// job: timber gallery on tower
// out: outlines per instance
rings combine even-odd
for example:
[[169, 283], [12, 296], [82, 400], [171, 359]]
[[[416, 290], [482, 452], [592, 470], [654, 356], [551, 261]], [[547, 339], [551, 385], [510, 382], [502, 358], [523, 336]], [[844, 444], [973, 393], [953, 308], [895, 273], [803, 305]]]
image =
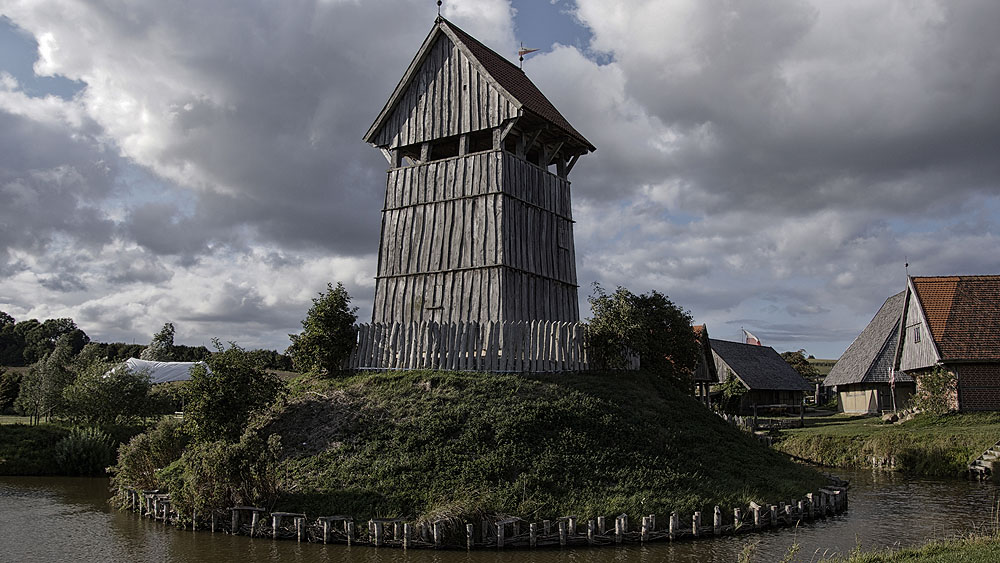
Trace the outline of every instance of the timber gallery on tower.
[[571, 126], [521, 69], [440, 16], [363, 140], [381, 150], [389, 164], [381, 233], [372, 324], [360, 326], [358, 348], [351, 360], [352, 367], [384, 369], [433, 368], [491, 371], [559, 371], [585, 369], [587, 363], [579, 312], [569, 174], [580, 157], [596, 148]]

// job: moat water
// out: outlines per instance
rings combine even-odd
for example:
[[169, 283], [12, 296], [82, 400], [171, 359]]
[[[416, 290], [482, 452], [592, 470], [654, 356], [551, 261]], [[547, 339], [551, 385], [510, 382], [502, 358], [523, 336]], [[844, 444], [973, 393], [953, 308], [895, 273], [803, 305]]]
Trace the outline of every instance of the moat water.
[[918, 545], [929, 539], [954, 537], [988, 525], [996, 516], [999, 488], [992, 484], [958, 480], [907, 478], [898, 474], [864, 472], [836, 472], [851, 482], [849, 510], [843, 514], [792, 528], [718, 539], [599, 548], [490, 551], [437, 551], [312, 544], [183, 530], [110, 508], [107, 479], [65, 478], [0, 477], [0, 562], [115, 562], [122, 561], [195, 562], [243, 561], [248, 562], [401, 562], [424, 563], [483, 562], [541, 563], [640, 562], [733, 562], [748, 543], [756, 542], [753, 560], [763, 562], [780, 560], [794, 543], [800, 547], [793, 561], [817, 561], [824, 555], [845, 554], [859, 545], [864, 549]]

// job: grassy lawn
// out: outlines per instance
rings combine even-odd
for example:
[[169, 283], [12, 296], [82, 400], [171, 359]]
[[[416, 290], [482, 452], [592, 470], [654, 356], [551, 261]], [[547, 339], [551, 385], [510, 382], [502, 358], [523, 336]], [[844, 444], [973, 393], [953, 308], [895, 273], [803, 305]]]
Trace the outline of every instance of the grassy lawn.
[[25, 416], [11, 415], [0, 415], [0, 425], [9, 424], [30, 424], [31, 420], [30, 417]]
[[1000, 536], [992, 534], [945, 541], [935, 541], [920, 547], [893, 551], [881, 551], [853, 554], [845, 558], [829, 560], [833, 563], [968, 563], [992, 563], [1000, 560]]
[[806, 417], [804, 428], [783, 430], [777, 449], [828, 466], [855, 468], [882, 467], [916, 474], [940, 476], [961, 475], [969, 462], [1000, 439], [1000, 413], [955, 413], [941, 416], [925, 414], [903, 423], [886, 425], [877, 417], [862, 417], [839, 414], [826, 417]]

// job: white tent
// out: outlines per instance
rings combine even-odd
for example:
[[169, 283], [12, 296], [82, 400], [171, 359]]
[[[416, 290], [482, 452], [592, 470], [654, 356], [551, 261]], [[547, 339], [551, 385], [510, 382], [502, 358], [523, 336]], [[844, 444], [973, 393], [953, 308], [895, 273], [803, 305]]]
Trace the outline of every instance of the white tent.
[[166, 362], [150, 361], [133, 358], [129, 358], [125, 363], [128, 369], [134, 372], [143, 372], [148, 373], [152, 384], [180, 381], [187, 381], [191, 379], [190, 372], [191, 368], [197, 365], [204, 365], [204, 362]]

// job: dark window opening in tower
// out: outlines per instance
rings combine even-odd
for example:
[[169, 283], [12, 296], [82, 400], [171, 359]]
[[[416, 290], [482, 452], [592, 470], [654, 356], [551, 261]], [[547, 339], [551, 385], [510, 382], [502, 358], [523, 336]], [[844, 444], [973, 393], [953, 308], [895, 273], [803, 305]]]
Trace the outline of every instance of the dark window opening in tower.
[[433, 143], [431, 149], [430, 160], [433, 161], [459, 156], [459, 137], [450, 137]]
[[418, 164], [420, 160], [420, 144], [416, 144], [398, 148], [400, 155], [400, 167], [409, 167]]
[[516, 154], [517, 152], [517, 143], [518, 141], [515, 135], [512, 134], [507, 136], [504, 143], [504, 150], [509, 153]]
[[488, 151], [493, 149], [493, 144], [492, 129], [486, 129], [484, 130], [476, 131], [469, 134], [469, 153]]
[[529, 162], [539, 166], [542, 166], [541, 160], [542, 158], [540, 150], [529, 150], [526, 155], [526, 160]]

